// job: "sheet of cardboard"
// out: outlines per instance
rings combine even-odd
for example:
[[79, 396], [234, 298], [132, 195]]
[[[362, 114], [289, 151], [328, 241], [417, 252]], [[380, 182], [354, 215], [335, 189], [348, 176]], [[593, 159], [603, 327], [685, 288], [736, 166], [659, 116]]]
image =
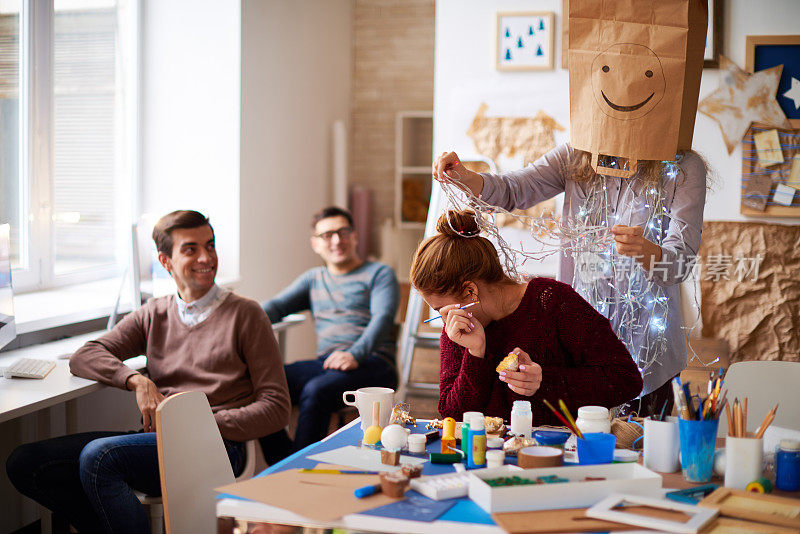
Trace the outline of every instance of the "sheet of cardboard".
[[[356, 498], [353, 493], [356, 489], [367, 485], [379, 483], [379, 477], [375, 475], [334, 475], [303, 473], [299, 470], [288, 470], [277, 473], [217, 488], [216, 491], [230, 494], [284, 509], [309, 518], [324, 521], [334, 520], [348, 514], [360, 512], [397, 501], [380, 493], [361, 499]], [[320, 463], [319, 468], [334, 469], [347, 468]]]
[[586, 508], [576, 509], [546, 510], [538, 511], [497, 513], [492, 515], [492, 519], [509, 534], [534, 534], [552, 532], [607, 532], [639, 529], [639, 527], [590, 518], [585, 516]]

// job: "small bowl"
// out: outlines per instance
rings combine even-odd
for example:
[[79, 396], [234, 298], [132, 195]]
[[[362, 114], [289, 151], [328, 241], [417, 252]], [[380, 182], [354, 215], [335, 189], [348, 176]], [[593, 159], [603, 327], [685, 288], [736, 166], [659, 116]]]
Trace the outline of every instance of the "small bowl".
[[567, 432], [540, 430], [533, 431], [533, 436], [537, 443], [543, 446], [549, 446], [563, 448], [565, 443], [569, 438], [571, 434]]
[[555, 467], [563, 465], [563, 450], [555, 447], [535, 446], [522, 448], [517, 454], [518, 462], [518, 466], [526, 469], [530, 468]]

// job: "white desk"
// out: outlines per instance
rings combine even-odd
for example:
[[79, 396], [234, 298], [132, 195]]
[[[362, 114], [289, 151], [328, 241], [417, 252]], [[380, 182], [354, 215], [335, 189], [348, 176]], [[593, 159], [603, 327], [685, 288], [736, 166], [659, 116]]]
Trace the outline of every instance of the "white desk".
[[[82, 396], [101, 389], [107, 386], [98, 382], [73, 376], [69, 371], [69, 363], [67, 359], [58, 359], [59, 355], [70, 354], [87, 342], [101, 336], [105, 331], [100, 331], [51, 342], [0, 353], [0, 367], [7, 367], [20, 358], [32, 358], [56, 361], [56, 366], [44, 379], [0, 378], [0, 423], [66, 402], [66, 425], [67, 433], [75, 432], [77, 417], [74, 400]], [[288, 329], [305, 321], [305, 315], [293, 314], [273, 326], [282, 355], [285, 355], [286, 333]], [[141, 356], [124, 361], [126, 365], [138, 371], [146, 366], [146, 357]], [[42, 425], [47, 421], [40, 421], [40, 431]]]
[[[74, 376], [69, 372], [69, 360], [57, 358], [63, 354], [70, 354], [82, 346], [85, 342], [96, 338], [104, 332], [100, 331], [43, 344], [31, 346], [0, 354], [0, 366], [5, 367], [22, 357], [50, 360], [56, 360], [56, 366], [44, 379], [0, 378], [0, 423], [66, 402], [66, 427], [68, 433], [75, 432], [77, 416], [74, 400], [86, 394], [105, 388], [104, 384]], [[126, 365], [138, 370], [145, 367], [146, 359], [141, 356], [125, 361]], [[45, 422], [40, 420], [40, 433]]]

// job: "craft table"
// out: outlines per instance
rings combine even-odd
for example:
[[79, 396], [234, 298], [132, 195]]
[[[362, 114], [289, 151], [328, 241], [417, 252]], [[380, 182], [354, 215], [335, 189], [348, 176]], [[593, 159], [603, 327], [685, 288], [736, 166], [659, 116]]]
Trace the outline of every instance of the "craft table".
[[[495, 534], [504, 532], [492, 519], [490, 515], [466, 497], [459, 499], [457, 503], [435, 521], [429, 522], [395, 519], [373, 516], [366, 513], [350, 514], [334, 521], [318, 521], [271, 505], [222, 494], [217, 501], [218, 533], [231, 533], [236, 520], [249, 522], [300, 526], [316, 528], [339, 528], [356, 531], [371, 531], [401, 533], [434, 533], [451, 532], [457, 529], [460, 534], [485, 533]], [[265, 470], [257, 476], [263, 476], [290, 469], [314, 468], [319, 462], [307, 458], [313, 455], [345, 446], [358, 444], [362, 436], [360, 420], [356, 419], [322, 441], [311, 445]], [[438, 465], [427, 462], [423, 468], [423, 475], [435, 475], [455, 472], [451, 465]], [[677, 472], [675, 481], [682, 484], [670, 484], [676, 488], [689, 487]], [[438, 452], [440, 445], [439, 440], [428, 445], [428, 451]], [[425, 421], [419, 421], [413, 432], [424, 432]]]
[[[251, 524], [288, 525], [329, 529], [334, 528], [352, 531], [434, 534], [457, 531], [461, 534], [486, 533], [498, 534], [504, 532], [492, 519], [490, 515], [466, 497], [459, 499], [457, 503], [434, 522], [426, 522], [373, 516], [366, 513], [350, 514], [333, 521], [321, 521], [302, 516], [287, 510], [265, 504], [228, 495], [220, 495], [217, 502], [218, 533], [231, 534], [238, 521], [245, 521]], [[327, 438], [304, 449], [265, 470], [257, 476], [263, 476], [291, 469], [314, 468], [319, 462], [307, 457], [349, 445], [357, 445], [361, 438], [360, 420], [356, 419]], [[662, 475], [664, 490], [683, 489], [699, 485], [686, 482], [679, 471]], [[425, 463], [422, 475], [431, 475], [455, 472], [452, 466]], [[438, 452], [440, 442], [436, 441], [428, 445], [428, 451]], [[419, 421], [413, 432], [424, 432], [425, 421]], [[264, 530], [258, 530], [261, 526], [255, 526], [252, 532], [272, 532], [268, 527]], [[790, 497], [800, 498], [798, 493], [790, 494], [775, 492]], [[711, 481], [722, 485], [722, 480]], [[648, 530], [639, 532], [654, 532]]]

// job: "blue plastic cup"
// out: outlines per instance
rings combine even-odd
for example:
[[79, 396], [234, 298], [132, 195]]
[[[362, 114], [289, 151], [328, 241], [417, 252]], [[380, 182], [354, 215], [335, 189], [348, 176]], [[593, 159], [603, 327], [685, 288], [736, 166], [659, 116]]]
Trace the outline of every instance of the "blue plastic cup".
[[600, 433], [583, 433], [584, 439], [577, 438], [577, 451], [579, 464], [585, 465], [612, 463], [616, 442], [616, 436], [612, 434]]
[[678, 422], [679, 426], [679, 432], [682, 472], [685, 479], [690, 482], [699, 483], [709, 482], [712, 475], [717, 434], [719, 419], [701, 420], [686, 420], [681, 418]]

